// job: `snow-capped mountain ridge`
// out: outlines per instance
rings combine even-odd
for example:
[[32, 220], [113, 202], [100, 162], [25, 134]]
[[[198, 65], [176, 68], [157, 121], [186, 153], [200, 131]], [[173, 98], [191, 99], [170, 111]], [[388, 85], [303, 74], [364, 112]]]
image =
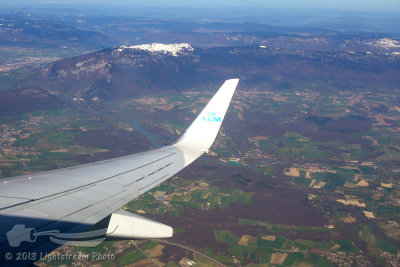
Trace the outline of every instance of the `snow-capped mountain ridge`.
[[400, 48], [400, 41], [395, 40], [388, 38], [384, 38], [377, 40], [373, 42], [368, 43], [372, 45], [373, 45], [386, 49], [396, 48]]
[[121, 46], [117, 48], [117, 52], [121, 52], [125, 50], [142, 50], [154, 53], [170, 54], [173, 56], [177, 57], [180, 53], [185, 52], [191, 52], [195, 50], [193, 48], [190, 44], [184, 43], [166, 44], [158, 43], [154, 43], [150, 44], [146, 44], [129, 46]]

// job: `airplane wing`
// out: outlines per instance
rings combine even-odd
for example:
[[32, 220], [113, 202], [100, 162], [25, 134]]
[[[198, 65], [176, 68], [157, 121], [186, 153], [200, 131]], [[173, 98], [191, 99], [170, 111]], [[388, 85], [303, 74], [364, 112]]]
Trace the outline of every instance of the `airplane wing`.
[[[159, 238], [172, 236], [172, 227], [120, 210], [122, 206], [168, 179], [202, 155], [214, 142], [239, 80], [232, 79], [226, 81], [179, 140], [172, 145], [146, 152], [78, 166], [0, 180], [0, 265], [29, 265], [60, 245], [83, 244], [104, 240], [104, 235], [116, 238]], [[85, 232], [87, 228], [110, 216], [108, 226], [102, 231]], [[93, 240], [95, 235], [100, 237]]]

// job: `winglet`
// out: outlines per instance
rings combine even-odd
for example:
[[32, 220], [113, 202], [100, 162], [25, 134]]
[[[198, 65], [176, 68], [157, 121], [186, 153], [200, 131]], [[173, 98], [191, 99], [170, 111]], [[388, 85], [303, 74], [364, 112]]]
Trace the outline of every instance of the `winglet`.
[[179, 149], [183, 152], [185, 159], [185, 165], [189, 164], [200, 156], [202, 153], [207, 152], [213, 143], [217, 135], [227, 110], [232, 97], [239, 81], [239, 79], [231, 79], [225, 81], [221, 87], [187, 130], [184, 134], [173, 146]]

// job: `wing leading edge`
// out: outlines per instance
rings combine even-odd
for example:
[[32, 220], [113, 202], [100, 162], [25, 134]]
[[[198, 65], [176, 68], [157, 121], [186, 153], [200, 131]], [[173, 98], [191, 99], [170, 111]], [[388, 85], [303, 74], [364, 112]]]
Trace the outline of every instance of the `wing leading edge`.
[[[40, 259], [46, 253], [61, 245], [64, 241], [50, 242], [49, 235], [53, 237], [64, 237], [71, 233], [80, 233], [116, 211], [115, 218], [134, 219], [139, 216], [130, 216], [117, 211], [123, 206], [132, 200], [163, 182], [181, 170], [199, 157], [211, 147], [217, 135], [239, 80], [232, 79], [225, 82], [179, 140], [172, 145], [151, 151], [73, 167], [30, 175], [4, 179], [0, 187], [0, 227], [1, 231], [0, 240], [0, 265], [25, 265]], [[17, 255], [26, 255], [18, 260]], [[145, 223], [146, 219], [136, 219]]]

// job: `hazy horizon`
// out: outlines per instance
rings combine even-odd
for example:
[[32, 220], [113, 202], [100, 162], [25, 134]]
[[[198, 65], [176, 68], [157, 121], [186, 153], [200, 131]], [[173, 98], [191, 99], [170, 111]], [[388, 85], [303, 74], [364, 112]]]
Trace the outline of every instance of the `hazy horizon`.
[[321, 2], [316, 0], [298, 0], [266, 1], [257, 0], [251, 1], [229, 0], [221, 0], [215, 1], [207, 0], [199, 2], [191, 1], [173, 0], [168, 2], [160, 0], [151, 0], [147, 1], [143, 0], [136, 1], [118, 0], [111, 2], [104, 0], [94, 1], [96, 0], [86, 0], [82, 1], [74, 0], [55, 1], [51, 0], [36, 1], [10, 0], [6, 0], [0, 3], [1, 7], [18, 7], [37, 6], [50, 5], [76, 7], [74, 8], [85, 7], [112, 7], [119, 8], [123, 7], [140, 8], [214, 8], [218, 9], [225, 8], [254, 8], [298, 10], [332, 10], [358, 12], [373, 12], [400, 13], [400, 2], [397, 0], [384, 0], [380, 1], [372, 0], [356, 0], [350, 1], [340, 0], [334, 1], [330, 0]]

